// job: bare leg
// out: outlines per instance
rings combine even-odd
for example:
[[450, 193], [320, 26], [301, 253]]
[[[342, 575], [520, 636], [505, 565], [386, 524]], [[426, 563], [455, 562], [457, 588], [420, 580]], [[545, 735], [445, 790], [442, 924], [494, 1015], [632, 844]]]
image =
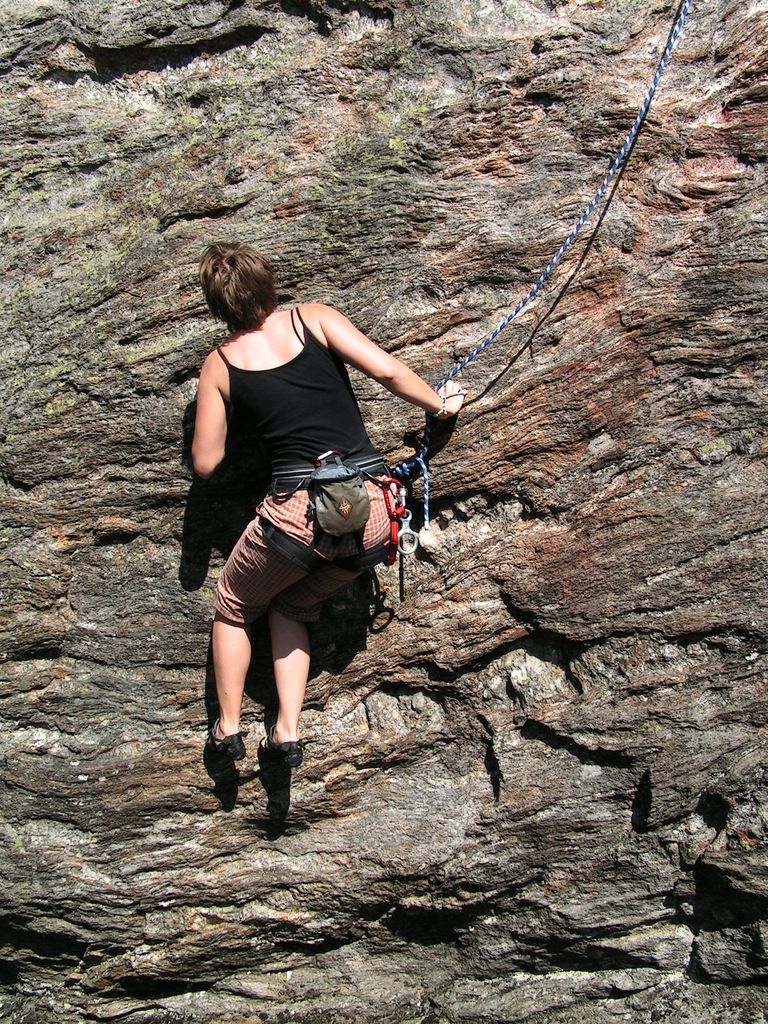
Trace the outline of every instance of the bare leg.
[[251, 653], [250, 635], [247, 627], [233, 623], [221, 617], [217, 611], [213, 626], [213, 658], [220, 715], [218, 733], [219, 738], [237, 733], [240, 726], [240, 715], [246, 675], [250, 663]]
[[270, 607], [269, 618], [275, 679], [279, 702], [278, 717], [273, 736], [276, 742], [290, 742], [298, 739], [298, 723], [302, 708], [309, 671], [310, 659], [308, 631], [305, 624], [288, 618]]

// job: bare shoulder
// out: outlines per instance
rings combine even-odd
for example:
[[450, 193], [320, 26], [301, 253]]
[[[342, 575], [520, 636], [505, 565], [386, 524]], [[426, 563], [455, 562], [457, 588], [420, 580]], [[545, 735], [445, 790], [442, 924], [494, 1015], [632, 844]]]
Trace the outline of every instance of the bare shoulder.
[[342, 313], [333, 307], [322, 304], [308, 304], [302, 307], [302, 314], [308, 326], [319, 340], [345, 362], [371, 377], [378, 380], [390, 377], [394, 371], [396, 360], [382, 349], [361, 331]]
[[310, 328], [323, 344], [333, 347], [334, 342], [340, 333], [354, 327], [346, 316], [337, 309], [329, 305], [320, 303], [308, 303], [301, 307], [302, 315]]
[[338, 317], [338, 313], [333, 307], [320, 303], [306, 303], [300, 305], [299, 310], [304, 321], [318, 341], [327, 348], [329, 344], [328, 332], [333, 330], [334, 315]]
[[228, 391], [228, 374], [226, 366], [218, 350], [214, 349], [205, 359], [202, 365], [199, 378], [200, 385], [205, 386], [213, 386], [222, 391]]
[[340, 315], [335, 308], [329, 305], [321, 303], [305, 303], [300, 306], [302, 312], [310, 315], [321, 316], [333, 314]]
[[207, 355], [201, 367], [201, 374], [205, 371], [207, 375], [217, 371], [225, 365], [218, 348], [216, 348]]

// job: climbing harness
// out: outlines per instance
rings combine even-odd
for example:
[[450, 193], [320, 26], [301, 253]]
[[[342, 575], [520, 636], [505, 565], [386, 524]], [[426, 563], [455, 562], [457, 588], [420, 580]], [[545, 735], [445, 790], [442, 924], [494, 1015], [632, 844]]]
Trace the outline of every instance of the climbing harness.
[[[314, 540], [308, 544], [295, 539], [262, 516], [261, 521], [262, 536], [268, 545], [308, 573], [316, 569], [323, 561], [316, 551], [316, 545], [324, 532], [334, 537], [354, 533], [358, 544], [358, 554], [334, 559], [335, 563], [345, 568], [362, 571], [381, 563], [393, 565], [398, 554], [413, 554], [418, 546], [418, 537], [410, 527], [411, 513], [406, 506], [407, 490], [402, 481], [390, 476], [380, 456], [359, 459], [353, 463], [344, 462], [339, 452], [327, 452], [316, 460], [315, 465], [284, 465], [276, 468], [272, 484], [272, 495], [275, 500], [286, 500], [301, 490], [307, 489], [307, 521], [315, 524]], [[390, 535], [385, 545], [366, 551], [363, 547], [363, 533], [370, 511], [369, 499], [363, 485], [366, 480], [381, 488], [390, 524]]]
[[[693, 0], [683, 0], [663, 54], [657, 65], [652, 81], [637, 116], [620, 149], [593, 198], [574, 225], [567, 237], [533, 285], [508, 315], [463, 359], [454, 366], [435, 386], [436, 391], [453, 379], [488, 347], [496, 338], [525, 308], [542, 288], [561, 259], [574, 242], [589, 218], [602, 200], [613, 178], [625, 162], [648, 112], [652, 99], [688, 16]], [[392, 474], [402, 480], [408, 480], [420, 469], [423, 481], [424, 530], [429, 530], [429, 482], [428, 461], [431, 437], [430, 420], [427, 416], [421, 452], [393, 467]]]

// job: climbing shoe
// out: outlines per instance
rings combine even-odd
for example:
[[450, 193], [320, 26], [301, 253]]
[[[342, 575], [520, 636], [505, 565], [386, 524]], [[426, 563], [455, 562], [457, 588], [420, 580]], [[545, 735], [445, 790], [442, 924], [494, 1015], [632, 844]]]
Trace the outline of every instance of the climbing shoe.
[[209, 737], [210, 746], [218, 753], [225, 754], [232, 760], [237, 761], [244, 759], [246, 755], [245, 745], [242, 738], [248, 735], [248, 730], [243, 730], [233, 734], [219, 738], [215, 735], [219, 725], [219, 720], [218, 718], [210, 730]]
[[281, 759], [282, 763], [285, 767], [294, 768], [302, 765], [304, 744], [301, 740], [279, 743], [274, 740], [274, 731], [275, 727], [273, 724], [267, 734], [264, 745], [267, 751]]

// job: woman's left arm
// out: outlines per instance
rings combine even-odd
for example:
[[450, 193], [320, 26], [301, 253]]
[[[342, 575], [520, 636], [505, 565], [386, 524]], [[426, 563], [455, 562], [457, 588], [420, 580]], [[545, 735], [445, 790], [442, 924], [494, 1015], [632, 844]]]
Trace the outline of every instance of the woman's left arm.
[[224, 456], [227, 431], [227, 406], [220, 387], [222, 374], [223, 363], [216, 353], [212, 353], [206, 360], [201, 371], [198, 388], [195, 424], [192, 446], [192, 460], [195, 473], [203, 479], [208, 479], [222, 461]]

